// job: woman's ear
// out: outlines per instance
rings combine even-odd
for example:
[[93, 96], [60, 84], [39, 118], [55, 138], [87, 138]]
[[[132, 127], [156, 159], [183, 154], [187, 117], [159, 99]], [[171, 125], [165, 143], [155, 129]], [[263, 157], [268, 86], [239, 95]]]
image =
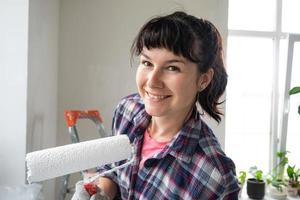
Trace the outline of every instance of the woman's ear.
[[214, 74], [214, 70], [211, 68], [210, 67], [207, 71], [207, 72], [204, 73], [199, 76], [199, 79], [197, 84], [198, 86], [198, 91], [200, 92], [202, 91], [208, 86], [212, 79]]

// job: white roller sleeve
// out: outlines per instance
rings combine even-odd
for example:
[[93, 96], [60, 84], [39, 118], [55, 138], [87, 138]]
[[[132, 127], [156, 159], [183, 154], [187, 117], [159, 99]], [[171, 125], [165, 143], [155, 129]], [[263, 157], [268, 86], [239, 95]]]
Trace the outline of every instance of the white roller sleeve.
[[114, 136], [67, 145], [47, 149], [33, 152], [26, 154], [27, 172], [27, 178], [29, 183], [42, 181], [64, 175], [76, 172], [119, 161], [127, 159], [131, 157], [131, 151], [132, 151], [129, 139], [126, 135], [121, 135], [117, 136]]

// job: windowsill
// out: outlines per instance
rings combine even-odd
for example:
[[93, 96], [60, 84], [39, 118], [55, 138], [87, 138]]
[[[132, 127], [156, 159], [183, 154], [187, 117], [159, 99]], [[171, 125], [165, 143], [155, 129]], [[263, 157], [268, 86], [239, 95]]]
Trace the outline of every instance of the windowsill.
[[[249, 198], [246, 192], [245, 187], [242, 192], [242, 198], [239, 200], [253, 200]], [[300, 200], [300, 199], [299, 195], [298, 197], [292, 197], [288, 196], [286, 200]], [[263, 200], [276, 200], [276, 199], [269, 197], [269, 196], [267, 192]]]
[[[290, 197], [288, 196], [286, 200], [299, 200], [300, 198], [300, 197]], [[270, 197], [266, 196], [265, 196], [263, 200], [277, 200]], [[243, 200], [253, 200], [251, 199], [250, 198], [246, 196], [245, 198], [244, 196], [240, 199]]]

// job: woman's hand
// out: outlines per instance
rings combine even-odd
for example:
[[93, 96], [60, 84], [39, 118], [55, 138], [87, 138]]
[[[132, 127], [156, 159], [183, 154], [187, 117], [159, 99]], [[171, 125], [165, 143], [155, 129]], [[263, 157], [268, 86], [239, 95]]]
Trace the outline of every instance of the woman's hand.
[[76, 184], [75, 188], [75, 192], [71, 200], [109, 200], [109, 198], [103, 192], [100, 188], [95, 185], [90, 183], [85, 185], [83, 181], [78, 181]]

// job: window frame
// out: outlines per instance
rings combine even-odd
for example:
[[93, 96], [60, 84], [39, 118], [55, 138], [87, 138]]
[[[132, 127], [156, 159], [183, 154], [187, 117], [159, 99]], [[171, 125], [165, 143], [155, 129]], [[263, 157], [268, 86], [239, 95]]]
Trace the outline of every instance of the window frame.
[[[228, 37], [231, 36], [257, 37], [262, 38], [268, 38], [273, 40], [273, 64], [274, 68], [272, 76], [273, 77], [272, 82], [271, 110], [270, 117], [270, 121], [269, 146], [270, 150], [269, 161], [269, 169], [270, 171], [278, 164], [277, 153], [279, 151], [285, 151], [286, 147], [287, 131], [283, 131], [287, 129], [287, 123], [288, 117], [286, 116], [285, 109], [283, 109], [283, 113], [279, 114], [279, 80], [279, 69], [280, 41], [283, 39], [287, 39], [291, 38], [288, 33], [282, 32], [282, 11], [283, 7], [282, 4], [282, 0], [276, 0], [275, 7], [276, 7], [275, 16], [275, 26], [273, 31], [258, 31], [248, 30], [228, 29]], [[287, 96], [289, 87], [290, 89], [290, 84], [286, 80], [285, 84], [284, 98], [283, 102], [284, 106], [288, 105], [289, 96]], [[290, 81], [290, 76], [288, 77], [289, 70], [292, 70], [287, 68], [287, 72], [286, 76], [288, 81]], [[281, 117], [282, 121], [280, 123], [279, 118]]]
[[279, 146], [280, 151], [286, 151], [287, 136], [289, 111], [290, 111], [289, 104], [290, 98], [289, 91], [291, 88], [292, 69], [293, 67], [294, 47], [294, 46], [296, 42], [300, 42], [300, 34], [289, 34], [288, 37], [288, 50], [287, 55], [286, 74], [285, 82], [284, 95], [283, 105], [282, 116], [281, 128], [280, 141], [280, 148]]

